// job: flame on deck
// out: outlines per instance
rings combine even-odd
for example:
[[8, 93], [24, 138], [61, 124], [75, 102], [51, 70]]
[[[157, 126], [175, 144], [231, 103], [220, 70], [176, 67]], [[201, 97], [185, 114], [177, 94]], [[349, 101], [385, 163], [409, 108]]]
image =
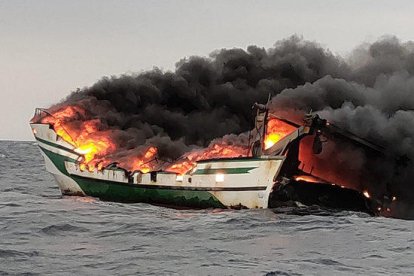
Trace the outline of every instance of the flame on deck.
[[265, 149], [269, 149], [284, 137], [293, 132], [296, 128], [293, 126], [280, 120], [272, 118], [268, 122], [266, 130], [266, 136], [264, 141], [264, 145]]
[[[247, 157], [249, 154], [249, 145], [236, 145], [230, 144], [222, 140], [218, 140], [208, 146], [207, 148], [194, 150], [185, 154], [179, 159], [172, 163], [168, 163], [162, 162], [156, 159], [158, 152], [157, 148], [153, 146], [143, 146], [139, 153], [135, 151], [124, 158], [119, 159], [116, 155], [118, 148], [117, 144], [111, 137], [112, 130], [98, 119], [87, 119], [86, 111], [78, 106], [72, 105], [63, 107], [44, 117], [40, 118], [40, 122], [52, 125], [57, 135], [67, 142], [75, 147], [75, 152], [81, 155], [80, 166], [81, 169], [90, 171], [101, 170], [110, 164], [116, 163], [118, 166], [130, 171], [139, 171], [146, 173], [150, 171], [162, 169], [169, 172], [180, 174], [184, 174], [191, 170], [195, 167], [197, 161], [211, 159], [228, 158]], [[270, 148], [281, 139], [296, 129], [294, 127], [280, 120], [271, 118], [268, 122], [266, 134], [264, 142], [265, 149]]]
[[246, 157], [248, 151], [248, 147], [238, 146], [234, 145], [230, 145], [223, 143], [218, 143], [209, 146], [208, 148], [193, 151], [184, 155], [182, 159], [167, 167], [165, 170], [169, 172], [173, 172], [179, 174], [184, 174], [189, 171], [195, 167], [197, 161], [211, 159], [225, 158]]

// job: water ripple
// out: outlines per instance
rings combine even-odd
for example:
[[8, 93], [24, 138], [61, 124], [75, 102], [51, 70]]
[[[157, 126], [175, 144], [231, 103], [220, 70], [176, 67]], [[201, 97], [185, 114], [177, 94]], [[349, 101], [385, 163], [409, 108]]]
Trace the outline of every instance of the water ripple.
[[177, 210], [143, 204], [125, 204], [100, 201], [94, 198], [74, 197], [62, 197], [52, 177], [46, 173], [38, 148], [33, 143], [15, 142], [0, 142], [0, 275], [45, 275], [49, 274], [68, 275], [74, 274], [87, 275], [134, 275], [138, 274], [151, 275], [377, 275], [410, 275], [414, 274], [413, 257], [413, 238], [414, 221], [409, 221], [370, 217], [365, 214], [350, 212], [335, 212], [314, 206], [297, 208], [280, 208], [272, 210]]

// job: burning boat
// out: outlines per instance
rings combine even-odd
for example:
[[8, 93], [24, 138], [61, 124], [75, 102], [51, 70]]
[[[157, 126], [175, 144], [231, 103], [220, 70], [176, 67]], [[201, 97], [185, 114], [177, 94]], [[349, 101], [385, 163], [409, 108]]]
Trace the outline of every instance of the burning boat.
[[[322, 152], [322, 143], [321, 134], [327, 130], [332, 131], [327, 122], [314, 114], [307, 114], [301, 125], [272, 114], [265, 105], [255, 104], [256, 116], [254, 128], [249, 134], [249, 143], [245, 147], [237, 148], [229, 146], [222, 148], [213, 147], [212, 151], [216, 150], [218, 154], [191, 154], [171, 164], [157, 159], [157, 148], [149, 147], [139, 160], [131, 161], [138, 165], [132, 171], [130, 166], [116, 162], [94, 162], [94, 153], [108, 147], [104, 140], [83, 142], [80, 146], [71, 136], [59, 119], [59, 116], [68, 116], [67, 110], [61, 114], [52, 113], [44, 109], [36, 109], [35, 115], [30, 124], [45, 161], [47, 171], [53, 175], [63, 195], [90, 196], [105, 200], [123, 202], [143, 202], [168, 206], [198, 208], [268, 208], [300, 202], [310, 205], [315, 204], [331, 208], [337, 208], [375, 213], [376, 208], [370, 198], [359, 191], [334, 184], [315, 176], [300, 169], [299, 148], [301, 140], [309, 135], [314, 137], [312, 148], [314, 155]], [[360, 143], [376, 150], [374, 146], [361, 140]]]

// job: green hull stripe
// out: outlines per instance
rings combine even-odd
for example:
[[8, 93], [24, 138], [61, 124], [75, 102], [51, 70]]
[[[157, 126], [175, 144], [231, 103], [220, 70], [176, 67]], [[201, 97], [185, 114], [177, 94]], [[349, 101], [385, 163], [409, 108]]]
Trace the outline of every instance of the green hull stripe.
[[162, 204], [178, 206], [201, 208], [224, 208], [225, 206], [213, 195], [207, 191], [174, 190], [172, 189], [153, 189], [143, 188], [137, 185], [116, 185], [119, 183], [105, 182], [94, 179], [71, 176], [78, 184], [86, 195], [97, 197], [103, 200], [122, 202], [140, 202]]
[[243, 157], [229, 158], [209, 159], [207, 159], [198, 161], [196, 162], [200, 164], [207, 163], [214, 163], [227, 162], [225, 163], [234, 162], [244, 162], [259, 161], [278, 160], [282, 160], [285, 158], [282, 156], [275, 156], [271, 157], [262, 157], [264, 158], [256, 157]]
[[68, 176], [69, 176], [69, 174], [66, 169], [65, 164], [64, 162], [67, 161], [76, 162], [76, 160], [69, 157], [58, 154], [44, 148], [40, 146], [40, 148], [53, 163], [57, 168], [60, 172]]
[[256, 168], [258, 167], [246, 167], [242, 168], [226, 168], [208, 169], [198, 169], [193, 173], [196, 175], [203, 175], [220, 173], [227, 174], [245, 174], [249, 172], [251, 170]]
[[[240, 187], [205, 187], [183, 186], [175, 186], [148, 184], [134, 184], [121, 182], [117, 182], [106, 180], [100, 179], [95, 179], [101, 183], [109, 183], [112, 185], [117, 185], [133, 187], [137, 187], [147, 189], [155, 189], [178, 190], [201, 191], [251, 191], [266, 190], [267, 186], [262, 186]], [[96, 180], [92, 178], [76, 175], [70, 175], [70, 177], [75, 178], [90, 180], [91, 179]]]
[[64, 150], [73, 154], [80, 155], [77, 153], [73, 150], [58, 144], [53, 143], [49, 141], [36, 137], [35, 138], [35, 139], [41, 142], [50, 146]]

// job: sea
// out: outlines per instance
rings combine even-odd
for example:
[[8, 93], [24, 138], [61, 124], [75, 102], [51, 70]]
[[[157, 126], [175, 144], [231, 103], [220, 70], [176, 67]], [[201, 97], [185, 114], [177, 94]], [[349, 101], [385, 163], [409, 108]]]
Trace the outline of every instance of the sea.
[[70, 197], [62, 196], [52, 176], [46, 172], [40, 152], [35, 142], [0, 141], [0, 275], [414, 275], [414, 221], [370, 216], [364, 213], [324, 211], [314, 207], [300, 210], [280, 209], [242, 210], [223, 210], [219, 209], [193, 210], [174, 209], [146, 204], [126, 204], [102, 201], [91, 197]]

